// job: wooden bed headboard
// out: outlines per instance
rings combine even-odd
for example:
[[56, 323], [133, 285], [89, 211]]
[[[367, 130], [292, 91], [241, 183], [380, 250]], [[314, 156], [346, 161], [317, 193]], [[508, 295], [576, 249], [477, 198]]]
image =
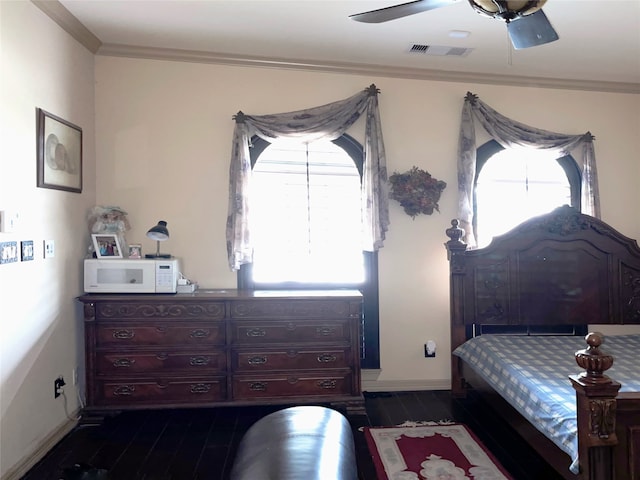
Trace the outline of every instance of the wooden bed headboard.
[[579, 212], [568, 206], [562, 206], [547, 214], [529, 219], [507, 233], [497, 237], [485, 248], [469, 250], [462, 240], [464, 234], [455, 219], [447, 232], [450, 240], [445, 243], [450, 263], [450, 289], [452, 350], [469, 337], [469, 326], [490, 325], [518, 326], [535, 329], [547, 325], [630, 324], [640, 324], [640, 249], [636, 241], [623, 235], [602, 221]]

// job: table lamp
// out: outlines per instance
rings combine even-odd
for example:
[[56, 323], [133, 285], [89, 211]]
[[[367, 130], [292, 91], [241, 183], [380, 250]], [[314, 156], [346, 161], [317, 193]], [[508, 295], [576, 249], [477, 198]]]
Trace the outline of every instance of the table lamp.
[[167, 228], [167, 221], [159, 221], [157, 225], [148, 230], [147, 237], [157, 242], [157, 248], [155, 254], [146, 254], [144, 258], [171, 258], [171, 254], [166, 254], [160, 253], [160, 242], [169, 239], [169, 232]]

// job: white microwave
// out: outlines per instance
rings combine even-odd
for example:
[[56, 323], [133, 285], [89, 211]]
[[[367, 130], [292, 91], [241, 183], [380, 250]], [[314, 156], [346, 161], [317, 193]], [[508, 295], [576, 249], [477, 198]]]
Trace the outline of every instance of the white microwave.
[[178, 281], [180, 277], [179, 260], [171, 257], [171, 259], [84, 259], [84, 291], [88, 293], [176, 293]]

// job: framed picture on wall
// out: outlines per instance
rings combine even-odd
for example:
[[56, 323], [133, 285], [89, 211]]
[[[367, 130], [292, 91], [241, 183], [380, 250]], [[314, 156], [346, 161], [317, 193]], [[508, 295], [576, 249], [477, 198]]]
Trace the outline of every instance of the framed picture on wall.
[[37, 186], [40, 187], [82, 193], [82, 129], [75, 125], [63, 119], [41, 109], [37, 107]]
[[111, 234], [92, 234], [92, 239], [96, 257], [101, 259], [118, 258], [123, 258], [123, 253], [117, 235]]

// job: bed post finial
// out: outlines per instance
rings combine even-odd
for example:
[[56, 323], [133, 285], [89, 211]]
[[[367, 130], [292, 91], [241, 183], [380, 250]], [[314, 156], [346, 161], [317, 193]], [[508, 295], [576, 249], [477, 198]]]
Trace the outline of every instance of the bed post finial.
[[593, 384], [610, 383], [611, 379], [602, 373], [612, 367], [614, 361], [613, 357], [598, 349], [604, 342], [604, 335], [599, 332], [590, 332], [585, 338], [588, 348], [575, 352], [575, 357], [577, 364], [587, 372], [580, 373], [579, 378], [588, 383]]
[[454, 256], [459, 252], [464, 252], [468, 245], [461, 240], [465, 235], [465, 230], [459, 227], [459, 223], [458, 219], [452, 219], [450, 228], [446, 229], [446, 235], [451, 239], [444, 244], [447, 250], [447, 256], [449, 261], [453, 261], [452, 256]]
[[452, 227], [446, 230], [446, 234], [451, 240], [447, 243], [462, 243], [461, 238], [465, 235], [465, 231], [459, 227], [459, 219], [452, 219], [451, 222]]

